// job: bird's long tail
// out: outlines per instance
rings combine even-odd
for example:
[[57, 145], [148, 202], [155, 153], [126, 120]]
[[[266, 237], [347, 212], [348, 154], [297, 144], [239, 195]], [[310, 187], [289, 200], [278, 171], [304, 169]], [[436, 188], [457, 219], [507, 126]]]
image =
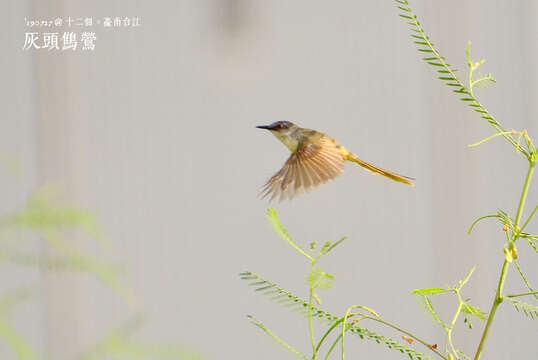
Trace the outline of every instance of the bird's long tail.
[[383, 169], [364, 161], [359, 158], [355, 154], [349, 153], [346, 160], [354, 162], [372, 172], [389, 178], [395, 181], [403, 183], [409, 185], [414, 186], [415, 184], [410, 180], [415, 180], [412, 178], [394, 173]]

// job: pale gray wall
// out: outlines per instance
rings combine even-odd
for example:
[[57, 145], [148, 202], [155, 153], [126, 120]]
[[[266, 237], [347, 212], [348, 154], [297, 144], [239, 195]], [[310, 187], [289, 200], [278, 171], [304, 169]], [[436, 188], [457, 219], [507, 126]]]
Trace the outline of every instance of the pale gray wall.
[[[411, 289], [455, 283], [476, 263], [477, 269], [464, 294], [488, 311], [503, 259], [503, 234], [498, 223], [483, 223], [470, 238], [465, 232], [474, 218], [503, 209], [514, 214], [527, 164], [501, 138], [473, 150], [466, 146], [493, 133], [487, 123], [463, 106], [420, 60], [392, 1], [265, 1], [228, 0], [139, 2], [28, 1], [3, 0], [2, 6], [0, 74], [3, 115], [0, 125], [0, 148], [14, 155], [26, 171], [19, 179], [2, 174], [2, 212], [21, 205], [32, 187], [49, 182], [60, 184], [68, 199], [92, 210], [101, 218], [108, 238], [114, 241], [118, 260], [129, 270], [128, 281], [140, 297], [135, 309], [130, 309], [93, 278], [3, 269], [2, 284], [37, 281], [41, 283], [41, 297], [16, 314], [17, 324], [39, 349], [55, 360], [70, 359], [136, 310], [144, 310], [151, 318], [141, 337], [193, 345], [214, 359], [293, 358], [248, 322], [245, 315], [253, 313], [284, 338], [308, 352], [309, 345], [305, 320], [255, 294], [237, 279], [241, 270], [255, 271], [304, 297], [307, 264], [270, 230], [264, 215], [268, 203], [255, 198], [259, 188], [287, 157], [286, 149], [273, 138], [253, 126], [279, 120], [289, 120], [330, 134], [367, 161], [418, 178], [413, 189], [371, 175], [351, 164], [343, 177], [290, 203], [275, 204], [292, 235], [301, 242], [335, 240], [346, 234], [350, 239], [321, 265], [337, 277], [335, 289], [320, 293], [326, 309], [341, 313], [351, 304], [369, 305], [387, 318], [442, 345], [441, 333], [418, 307], [410, 293]], [[478, 92], [481, 100], [507, 128], [525, 129], [538, 137], [537, 3], [533, 1], [415, 1], [411, 3], [440, 51], [465, 75], [465, 44], [472, 39], [474, 58], [488, 58], [484, 69], [498, 78], [498, 85]], [[116, 30], [97, 29], [96, 51], [88, 53], [23, 52], [25, 15], [46, 18], [60, 16], [140, 16], [141, 28]], [[531, 358], [537, 353], [538, 324], [504, 304], [492, 331], [484, 357], [488, 359]], [[350, 357], [397, 359], [401, 354], [349, 337]], [[474, 331], [459, 325], [455, 341], [473, 355], [483, 325], [476, 321]], [[535, 254], [521, 242], [521, 264], [536, 284], [538, 267]], [[509, 273], [507, 292], [524, 289], [515, 272]], [[538, 203], [535, 180], [526, 209]], [[0, 342], [1, 359], [14, 357]], [[536, 220], [528, 229], [537, 232]]]

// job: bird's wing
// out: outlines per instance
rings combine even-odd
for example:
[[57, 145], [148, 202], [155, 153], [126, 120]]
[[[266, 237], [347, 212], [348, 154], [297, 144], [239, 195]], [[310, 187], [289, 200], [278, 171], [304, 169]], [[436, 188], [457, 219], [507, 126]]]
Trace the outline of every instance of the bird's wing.
[[321, 139], [320, 141], [301, 147], [289, 157], [282, 168], [276, 174], [272, 176], [264, 186], [261, 193], [262, 198], [269, 196], [271, 201], [279, 196], [279, 200], [290, 199], [304, 191], [308, 191], [337, 177], [344, 171], [344, 164], [345, 160], [340, 150], [340, 146], [333, 141]]

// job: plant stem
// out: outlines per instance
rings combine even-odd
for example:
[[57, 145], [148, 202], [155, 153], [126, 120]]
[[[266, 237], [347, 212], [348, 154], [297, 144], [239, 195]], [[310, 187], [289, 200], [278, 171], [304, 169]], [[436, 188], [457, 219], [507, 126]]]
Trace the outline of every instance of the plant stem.
[[314, 351], [313, 358], [317, 358], [317, 355], [323, 343], [327, 337], [338, 325], [339, 324], [344, 321], [344, 318], [342, 318], [334, 322], [334, 323], [325, 333], [320, 340]]
[[521, 293], [519, 294], [508, 295], [505, 297], [509, 297], [511, 298], [525, 296], [534, 295], [538, 294], [537, 290], [532, 292]]
[[538, 206], [536, 206], [534, 210], [531, 213], [526, 221], [521, 228], [521, 231], [523, 231], [526, 227], [538, 209]]
[[459, 359], [455, 348], [453, 344], [452, 337], [452, 332], [455, 326], [457, 320], [461, 312], [463, 305], [463, 303], [461, 297], [457, 291], [457, 293], [459, 301], [459, 305], [451, 323], [450, 327], [446, 330], [447, 334], [448, 342], [453, 353], [457, 360], [458, 359]]
[[[524, 274], [517, 260], [514, 260], [514, 263], [522, 279], [529, 291], [534, 292], [535, 292], [534, 288], [532, 287], [527, 279]], [[535, 294], [534, 296], [538, 301], [538, 295]]]
[[434, 348], [434, 346], [419, 338], [413, 334], [405, 330], [400, 328], [397, 326], [378, 318], [367, 316], [365, 316], [362, 318], [371, 320], [376, 321], [392, 328], [403, 334], [404, 334], [410, 337], [429, 348], [432, 351], [441, 358], [445, 360], [448, 360], [448, 358], [444, 356], [444, 355]]
[[[502, 269], [494, 301], [491, 308], [485, 328], [474, 359], [479, 360], [481, 356], [492, 324], [497, 310], [503, 299], [502, 293], [505, 281], [510, 264], [510, 262], [505, 258]], [[519, 235], [517, 231], [521, 218], [524, 206], [530, 185], [535, 165], [534, 161], [530, 159], [527, 175], [520, 199], [515, 222], [516, 233], [514, 235], [513, 241], [515, 242]]]
[[[535, 166], [534, 162], [530, 161], [529, 168], [526, 179], [525, 183], [520, 199], [520, 201], [515, 221], [516, 230], [519, 226], [524, 206], [530, 185]], [[518, 239], [514, 239], [514, 241], [516, 240]]]
[[502, 291], [509, 266], [510, 263], [506, 260], [505, 260], [502, 268], [498, 286], [494, 302], [490, 311], [488, 318], [477, 352], [475, 356], [475, 360], [479, 360], [481, 356], [486, 341], [494, 318], [498, 307], [503, 301], [502, 295]]
[[312, 315], [312, 304], [314, 288], [310, 287], [309, 305], [308, 309], [308, 313], [309, 327], [312, 344], [312, 347], [314, 352], [313, 359], [315, 360], [317, 356], [316, 350], [315, 337], [313, 328]]
[[329, 350], [325, 358], [325, 360], [328, 360], [330, 355], [342, 337], [342, 334], [340, 334], [333, 343], [329, 349]]
[[[385, 321], [380, 318], [370, 316], [366, 315], [361, 315], [361, 318], [375, 321], [392, 328], [422, 344], [432, 351], [441, 358], [445, 360], [449, 359], [437, 350], [436, 350], [434, 346], [423, 340], [417, 336], [395, 325]], [[338, 325], [344, 321], [344, 318], [340, 318], [327, 330], [316, 347], [314, 355], [316, 357], [324, 341], [328, 336]], [[342, 339], [342, 334], [339, 335], [338, 340]], [[333, 344], [332, 348], [337, 344]]]

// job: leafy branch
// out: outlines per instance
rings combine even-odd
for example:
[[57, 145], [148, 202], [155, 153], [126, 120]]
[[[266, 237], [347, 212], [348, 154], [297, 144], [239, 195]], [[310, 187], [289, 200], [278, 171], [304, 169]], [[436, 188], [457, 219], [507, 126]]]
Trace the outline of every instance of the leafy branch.
[[269, 329], [259, 320], [253, 316], [251, 315], [246, 316], [249, 318], [254, 325], [258, 327], [262, 330], [269, 336], [274, 339], [277, 343], [287, 349], [298, 357], [304, 360], [308, 360], [310, 358], [304, 354], [290, 345], [280, 338]]
[[[404, 0], [395, 0], [402, 13], [398, 15], [407, 20], [407, 24], [411, 25], [412, 36], [419, 52], [429, 54], [424, 60], [429, 64], [435, 67], [440, 75], [439, 79], [444, 81], [448, 86], [453, 87], [453, 91], [462, 96], [460, 100], [466, 103], [484, 119], [488, 121], [496, 130], [498, 134], [489, 137], [471, 146], [475, 146], [484, 143], [498, 136], [502, 136], [520, 152], [526, 157], [529, 163], [529, 167], [520, 198], [516, 216], [513, 221], [506, 213], [500, 212], [496, 215], [487, 215], [476, 220], [471, 227], [470, 232], [476, 223], [486, 218], [497, 217], [501, 218], [504, 223], [504, 229], [506, 233], [507, 245], [504, 249], [505, 258], [502, 268], [494, 300], [474, 359], [479, 360], [481, 356], [498, 307], [504, 300], [503, 291], [507, 273], [511, 263], [517, 259], [518, 255], [515, 243], [521, 237], [527, 238], [531, 247], [538, 253], [538, 248], [534, 242], [535, 236], [524, 233], [520, 225], [522, 215], [533, 173], [538, 157], [538, 153], [534, 144], [526, 131], [507, 131], [479, 101], [474, 94], [473, 88], [479, 84], [495, 81], [490, 74], [474, 76], [474, 72], [483, 64], [484, 60], [477, 62], [471, 61], [470, 46], [469, 41], [466, 52], [469, 69], [468, 86], [464, 85], [455, 74], [456, 70], [451, 67], [439, 53], [424, 31], [416, 16], [410, 8], [408, 1]], [[526, 226], [534, 214], [535, 210], [524, 224]], [[526, 147], [521, 146], [523, 139]], [[520, 134], [517, 140], [513, 136]], [[510, 237], [509, 230], [513, 231]]]
[[[100, 257], [86, 255], [71, 238], [72, 232], [82, 230], [100, 245], [100, 250], [109, 250], [108, 244], [102, 234], [96, 217], [89, 212], [77, 207], [60, 203], [57, 199], [57, 194], [49, 187], [44, 187], [34, 192], [23, 207], [0, 218], [0, 235], [3, 235], [0, 250], [0, 261], [8, 262], [17, 265], [37, 267], [44, 270], [61, 271], [75, 271], [92, 275], [118, 293], [126, 303], [132, 305], [135, 299], [130, 290], [123, 282], [117, 267], [102, 260], [105, 251], [101, 251]], [[153, 358], [176, 360], [202, 360], [201, 355], [173, 344], [148, 343], [132, 338], [133, 333], [142, 326], [138, 315], [118, 328], [113, 329], [97, 344], [89, 350], [76, 357], [85, 360], [95, 360], [104, 358], [148, 360]], [[29, 298], [34, 292], [29, 289], [18, 289], [3, 296], [0, 300], [0, 339], [9, 345], [18, 360], [38, 360], [43, 358], [23, 335], [11, 324], [10, 315], [12, 308]], [[25, 232], [30, 231], [35, 233], [46, 242], [51, 251], [44, 257], [34, 252], [18, 250], [23, 237], [11, 238], [12, 233]]]
[[538, 319], [538, 306], [520, 301], [521, 300], [514, 299], [514, 296], [509, 297], [509, 296], [505, 297], [512, 303], [517, 311], [521, 311], [522, 312], [527, 316], [529, 316], [534, 319], [535, 315]]
[[530, 293], [527, 293], [533, 295], [538, 301], [538, 296], [536, 293], [535, 289], [533, 288], [523, 272], [517, 260], [515, 260], [514, 263], [518, 272], [520, 275], [529, 292]]
[[[458, 284], [452, 287], [440, 288], [433, 288], [417, 289], [413, 291], [426, 313], [432, 317], [438, 324], [440, 324], [446, 333], [446, 342], [445, 351], [449, 356], [451, 358], [459, 359], [460, 356], [465, 358], [468, 357], [464, 352], [456, 348], [453, 343], [453, 338], [452, 334], [457, 321], [459, 317], [462, 313], [473, 315], [482, 320], [486, 319], [487, 314], [478, 308], [470, 304], [467, 299], [463, 299], [460, 292], [462, 288], [469, 280], [476, 267], [473, 267], [464, 279], [459, 281]], [[444, 322], [437, 313], [429, 296], [444, 294], [446, 293], [451, 293], [455, 294], [458, 300], [458, 307], [450, 323]], [[472, 328], [472, 323], [466, 316], [464, 322], [469, 326], [467, 327]]]
[[[413, 12], [407, 0], [395, 0], [397, 7], [403, 12], [398, 15], [405, 19], [411, 27], [413, 42], [418, 46], [417, 49], [420, 53], [427, 55], [422, 59], [435, 68], [440, 76], [438, 78], [444, 82], [448, 86], [453, 88], [453, 91], [463, 97], [459, 99], [468, 105], [484, 119], [488, 121], [497, 131], [502, 136], [520, 152], [530, 160], [532, 154], [524, 148], [514, 137], [512, 132], [506, 130], [494, 117], [479, 101], [475, 96], [473, 92], [473, 88], [480, 83], [487, 81], [494, 82], [493, 77], [489, 74], [475, 78], [473, 76], [474, 71], [485, 62], [484, 60], [477, 62], [473, 62], [470, 57], [470, 42], [467, 48], [467, 58], [470, 69], [468, 86], [464, 85], [462, 81], [455, 74], [457, 70], [451, 67], [440, 54], [425, 32], [417, 17]], [[534, 147], [531, 142], [529, 146]]]
[[198, 353], [173, 344], [148, 343], [137, 339], [133, 339], [134, 334], [141, 329], [144, 324], [144, 319], [141, 314], [137, 314], [126, 321], [119, 326], [110, 330], [101, 341], [81, 355], [81, 360], [99, 360], [104, 358], [119, 359], [125, 359], [150, 360], [158, 358], [163, 360], [167, 359], [174, 360], [201, 360], [204, 358]]
[[[322, 343], [335, 328], [344, 321], [344, 317], [339, 317], [320, 308], [309, 304], [309, 301], [305, 300], [282, 288], [275, 283], [269, 281], [254, 273], [246, 271], [240, 274], [241, 279], [249, 282], [249, 285], [255, 287], [255, 291], [263, 295], [267, 296], [273, 301], [307, 317], [310, 308], [313, 317], [325, 323], [329, 323], [331, 326], [326, 334], [322, 337], [322, 341], [315, 346], [318, 351], [321, 347]], [[359, 327], [356, 323], [352, 323], [348, 330], [362, 339], [368, 339], [373, 340], [378, 343], [383, 343], [388, 347], [406, 354], [412, 359], [432, 359], [431, 357], [419, 352], [412, 348], [377, 333], [366, 328]], [[433, 344], [430, 349], [434, 350]]]
[[51, 250], [44, 259], [32, 253], [25, 253], [5, 247], [0, 248], [0, 259], [21, 265], [33, 265], [53, 270], [73, 270], [94, 275], [97, 279], [117, 292], [130, 305], [135, 305], [135, 299], [130, 288], [125, 285], [116, 266], [107, 263], [96, 257], [84, 254], [66, 232], [73, 230], [82, 230], [98, 243], [103, 250], [108, 250], [109, 246], [101, 232], [97, 219], [89, 212], [74, 206], [63, 204], [58, 201], [58, 193], [49, 187], [42, 187], [33, 193], [23, 208], [0, 219], [0, 231], [17, 230], [31, 230], [40, 235], [47, 244]]

